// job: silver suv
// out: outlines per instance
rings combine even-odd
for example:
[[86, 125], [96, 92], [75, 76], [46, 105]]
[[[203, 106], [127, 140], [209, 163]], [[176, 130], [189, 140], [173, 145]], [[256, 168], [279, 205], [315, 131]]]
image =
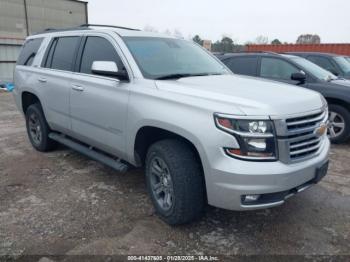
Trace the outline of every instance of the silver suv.
[[57, 142], [72, 148], [121, 172], [126, 172], [130, 166], [144, 167], [149, 194], [159, 216], [169, 224], [187, 223], [201, 217], [207, 203], [217, 207], [233, 210], [248, 210], [278, 206], [291, 196], [320, 181], [327, 173], [330, 144], [326, 134], [327, 104], [321, 95], [315, 92], [275, 82], [234, 75], [222, 63], [201, 47], [191, 42], [163, 35], [125, 28], [93, 26], [86, 25], [75, 29], [57, 31], [53, 30], [28, 37], [20, 55], [15, 72], [15, 99], [18, 107], [25, 116], [29, 139], [35, 149], [44, 152], [54, 149]]

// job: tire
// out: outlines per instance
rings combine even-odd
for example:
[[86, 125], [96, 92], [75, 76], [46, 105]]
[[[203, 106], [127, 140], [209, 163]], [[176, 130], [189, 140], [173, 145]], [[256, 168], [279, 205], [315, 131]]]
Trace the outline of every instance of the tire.
[[347, 141], [350, 135], [350, 114], [348, 110], [340, 105], [330, 104], [329, 107], [329, 120], [330, 124], [328, 132], [329, 137], [332, 143], [343, 143]]
[[[202, 217], [205, 207], [205, 186], [201, 164], [197, 158], [195, 152], [184, 142], [177, 140], [169, 140], [158, 141], [150, 147], [147, 153], [146, 160], [146, 175], [147, 187], [157, 214], [167, 223], [171, 225], [178, 225], [192, 222]], [[160, 191], [161, 186], [164, 191], [158, 194], [156, 192], [157, 187]], [[166, 198], [166, 192], [171, 195]], [[162, 202], [162, 195], [164, 198]]]
[[36, 103], [29, 106], [25, 113], [27, 133], [30, 141], [33, 147], [38, 151], [43, 152], [47, 152], [53, 150], [57, 145], [57, 143], [49, 138], [49, 134], [51, 131], [48, 125], [46, 120], [42, 109], [40, 104]]

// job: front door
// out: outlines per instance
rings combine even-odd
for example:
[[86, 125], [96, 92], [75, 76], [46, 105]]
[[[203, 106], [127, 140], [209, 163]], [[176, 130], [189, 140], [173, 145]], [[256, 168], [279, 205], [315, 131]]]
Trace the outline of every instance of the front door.
[[260, 75], [258, 76], [265, 78], [278, 81], [296, 85], [298, 82], [291, 79], [292, 74], [295, 73], [300, 72], [300, 70], [290, 63], [282, 59], [273, 57], [262, 57], [260, 61]]
[[84, 41], [81, 59], [78, 60], [79, 64], [76, 68], [78, 72], [74, 75], [71, 83], [70, 100], [70, 112], [73, 132], [79, 139], [93, 146], [103, 150], [109, 153], [117, 155], [122, 158], [125, 151], [125, 133], [129, 92], [129, 87], [130, 83], [126, 81], [121, 81], [115, 78], [94, 75], [91, 70], [93, 61], [114, 61], [118, 66], [119, 70], [123, 69], [123, 64], [116, 50], [116, 46], [111, 39], [100, 36], [87, 36]]

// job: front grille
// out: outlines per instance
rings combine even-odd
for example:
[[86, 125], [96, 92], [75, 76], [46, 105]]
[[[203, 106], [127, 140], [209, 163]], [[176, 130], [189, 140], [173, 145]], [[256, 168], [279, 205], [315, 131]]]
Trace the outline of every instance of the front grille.
[[315, 129], [319, 127], [321, 123], [325, 123], [328, 117], [326, 111], [321, 111], [321, 112], [303, 116], [286, 119], [286, 125], [288, 137], [289, 151], [289, 156], [291, 160], [296, 160], [304, 158], [314, 154], [318, 151], [321, 145], [322, 138], [318, 136], [314, 133]]

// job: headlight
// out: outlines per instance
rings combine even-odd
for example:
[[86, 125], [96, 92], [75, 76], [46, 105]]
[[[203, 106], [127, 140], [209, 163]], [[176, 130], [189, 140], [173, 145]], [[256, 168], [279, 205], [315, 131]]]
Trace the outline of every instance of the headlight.
[[239, 148], [224, 148], [227, 154], [233, 157], [248, 160], [275, 161], [277, 158], [276, 142], [273, 122], [269, 120], [256, 120], [236, 119], [219, 114], [215, 114], [215, 122], [217, 127], [222, 130], [233, 135], [237, 140], [239, 144]]

